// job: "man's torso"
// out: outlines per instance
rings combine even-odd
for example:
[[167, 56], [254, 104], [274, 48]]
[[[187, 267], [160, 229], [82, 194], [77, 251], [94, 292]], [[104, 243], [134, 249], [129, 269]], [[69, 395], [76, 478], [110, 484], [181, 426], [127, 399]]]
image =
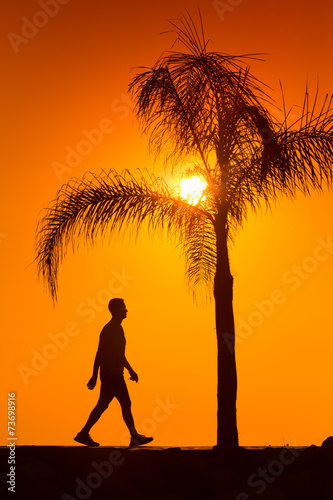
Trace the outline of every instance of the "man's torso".
[[125, 348], [126, 342], [123, 329], [120, 323], [119, 323], [112, 320], [105, 325], [100, 335], [99, 352], [100, 350], [100, 369], [101, 371], [110, 375], [122, 375], [123, 373], [124, 366]]

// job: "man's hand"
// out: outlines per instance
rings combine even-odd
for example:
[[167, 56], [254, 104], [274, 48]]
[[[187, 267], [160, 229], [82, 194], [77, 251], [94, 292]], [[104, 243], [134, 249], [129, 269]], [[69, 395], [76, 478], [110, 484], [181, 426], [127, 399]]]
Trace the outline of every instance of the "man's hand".
[[92, 390], [96, 386], [97, 378], [98, 377], [92, 376], [88, 383], [87, 384], [88, 389]]
[[130, 370], [130, 380], [137, 382], [138, 382], [138, 376], [136, 372], [135, 373], [133, 369], [131, 372]]

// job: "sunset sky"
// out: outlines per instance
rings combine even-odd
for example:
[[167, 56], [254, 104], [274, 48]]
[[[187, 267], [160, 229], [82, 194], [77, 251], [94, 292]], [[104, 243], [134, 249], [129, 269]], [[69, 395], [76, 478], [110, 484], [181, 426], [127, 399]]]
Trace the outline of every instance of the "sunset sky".
[[[148, 156], [148, 140], [139, 129], [127, 89], [139, 66], [151, 67], [163, 51], [170, 50], [175, 39], [168, 22], [189, 11], [196, 20], [199, 5], [211, 50], [233, 54], [264, 53], [265, 62], [253, 61], [252, 72], [272, 88], [271, 95], [282, 106], [279, 80], [283, 86], [287, 107], [302, 105], [306, 83], [313, 98], [319, 77], [320, 97], [332, 92], [332, 3], [321, 1], [230, 0], [220, 1], [155, 0], [118, 2], [106, 0], [19, 0], [2, 5], [1, 25], [2, 39], [2, 139], [0, 249], [2, 338], [6, 348], [1, 349], [1, 415], [6, 416], [7, 393], [16, 391], [18, 445], [74, 445], [73, 437], [81, 429], [98, 398], [98, 388], [87, 390], [101, 329], [108, 320], [107, 302], [113, 295], [125, 298], [129, 316], [124, 322], [128, 360], [139, 375], [139, 383], [128, 382], [138, 432], [154, 435], [155, 446], [214, 446], [216, 438], [216, 346], [213, 303], [195, 305], [184, 280], [184, 263], [173, 243], [142, 234], [136, 243], [133, 237], [115, 235], [103, 244], [68, 254], [60, 269], [58, 302], [55, 306], [37, 277], [33, 263], [35, 231], [41, 213], [65, 181], [89, 171], [146, 168], [157, 175], [163, 174], [162, 161]], [[241, 446], [319, 444], [333, 433], [332, 308], [333, 250], [332, 193], [326, 192], [292, 200], [283, 199], [271, 212], [251, 215], [229, 251], [233, 276], [238, 380], [238, 427]], [[127, 445], [126, 429], [116, 400], [91, 431], [92, 437], [103, 445]], [[85, 146], [94, 129], [100, 129], [99, 140]], [[6, 425], [0, 425], [1, 444], [6, 443]]]

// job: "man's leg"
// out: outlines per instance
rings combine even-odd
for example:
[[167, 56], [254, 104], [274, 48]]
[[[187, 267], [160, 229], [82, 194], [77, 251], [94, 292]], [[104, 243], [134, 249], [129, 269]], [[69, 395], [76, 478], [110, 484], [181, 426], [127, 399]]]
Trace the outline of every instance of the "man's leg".
[[130, 432], [131, 436], [138, 434], [135, 428], [134, 421], [131, 409], [131, 401], [125, 384], [126, 391], [125, 388], [121, 393], [116, 396], [120, 404], [124, 421]]
[[88, 434], [93, 425], [97, 422], [103, 413], [108, 407], [113, 398], [108, 397], [102, 393], [102, 390], [98, 401], [95, 407], [92, 411], [84, 427], [82, 428], [81, 433], [86, 433]]
[[99, 419], [102, 414], [107, 408], [109, 404], [113, 398], [104, 387], [102, 383], [99, 399], [95, 407], [92, 411], [85, 425], [82, 429], [77, 435], [74, 440], [82, 444], [89, 446], [99, 446], [99, 443], [95, 442], [89, 435], [89, 432], [92, 427]]
[[124, 380], [121, 386], [121, 390], [115, 395], [121, 406], [123, 418], [129, 430], [131, 435], [130, 448], [135, 448], [141, 445], [146, 444], [152, 441], [154, 439], [151, 437], [147, 437], [138, 433], [135, 427], [132, 413], [131, 408], [131, 402], [125, 381]]

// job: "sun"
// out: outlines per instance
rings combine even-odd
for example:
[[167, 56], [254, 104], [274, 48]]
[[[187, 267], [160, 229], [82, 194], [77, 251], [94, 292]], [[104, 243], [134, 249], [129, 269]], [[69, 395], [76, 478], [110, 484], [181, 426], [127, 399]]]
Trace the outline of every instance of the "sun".
[[189, 204], [196, 205], [200, 200], [204, 199], [203, 193], [207, 186], [207, 184], [204, 180], [199, 177], [193, 176], [194, 177], [187, 178], [180, 181], [180, 196], [186, 200]]

